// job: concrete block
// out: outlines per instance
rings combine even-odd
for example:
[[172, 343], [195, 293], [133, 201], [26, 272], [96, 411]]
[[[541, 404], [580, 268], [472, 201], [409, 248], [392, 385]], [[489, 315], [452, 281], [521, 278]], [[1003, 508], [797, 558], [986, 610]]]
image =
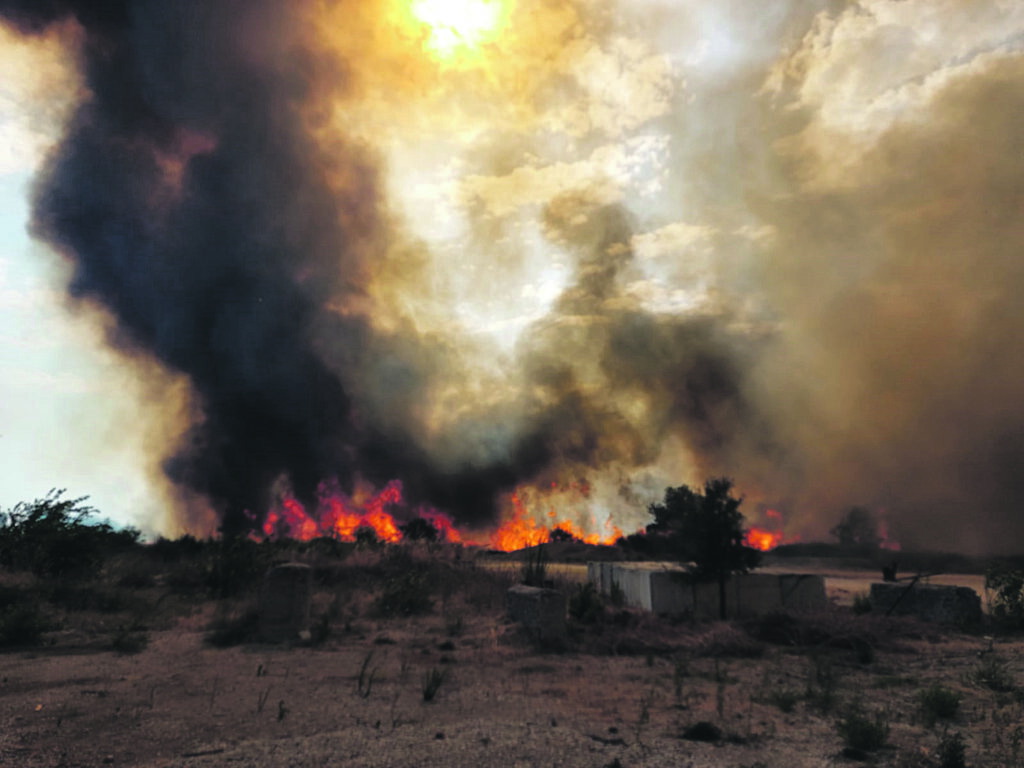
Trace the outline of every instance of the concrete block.
[[912, 615], [926, 621], [960, 625], [980, 623], [982, 616], [981, 598], [971, 587], [923, 584], [872, 583], [870, 590], [870, 598], [873, 612], [897, 615]]
[[268, 642], [288, 642], [308, 637], [312, 594], [312, 568], [301, 564], [286, 564], [271, 568], [264, 577], [259, 596], [259, 629], [261, 637]]
[[[611, 582], [618, 583], [627, 605], [660, 614], [692, 616], [699, 619], [716, 619], [720, 616], [718, 583], [697, 583], [690, 580], [684, 568], [677, 563], [607, 563], [608, 570], [587, 568], [593, 582], [603, 594], [609, 594]], [[782, 609], [809, 610], [821, 608], [827, 604], [823, 577], [814, 575], [781, 575], [753, 573], [733, 576], [726, 585], [726, 603], [728, 615], [734, 618], [754, 616]]]
[[567, 603], [565, 595], [557, 590], [517, 585], [508, 590], [506, 594], [506, 610], [509, 617], [521, 624], [536, 641], [546, 644], [562, 642], [566, 636], [566, 615]]
[[778, 576], [782, 609], [794, 611], [808, 611], [817, 610], [829, 604], [826, 593], [824, 577], [810, 574], [786, 574]]

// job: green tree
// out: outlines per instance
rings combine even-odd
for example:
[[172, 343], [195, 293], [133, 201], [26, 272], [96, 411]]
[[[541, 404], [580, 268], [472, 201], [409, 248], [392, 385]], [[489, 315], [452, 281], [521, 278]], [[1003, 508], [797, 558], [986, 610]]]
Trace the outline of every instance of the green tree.
[[670, 537], [675, 544], [674, 549], [679, 559], [690, 563], [690, 572], [697, 581], [718, 582], [720, 617], [727, 618], [726, 585], [732, 573], [746, 573], [759, 565], [761, 553], [745, 545], [744, 517], [739, 509], [743, 499], [732, 495], [733, 484], [730, 479], [722, 477], [706, 480], [702, 493], [685, 485], [666, 489], [664, 502], [649, 505], [648, 511], [656, 521], [647, 527], [648, 533]]
[[404, 541], [421, 541], [432, 542], [438, 540], [438, 531], [435, 525], [430, 521], [424, 518], [417, 517], [399, 526]]
[[839, 523], [831, 530], [831, 534], [837, 538], [842, 546], [878, 547], [883, 539], [879, 534], [878, 522], [874, 514], [868, 509], [856, 506], [849, 509], [842, 517]]

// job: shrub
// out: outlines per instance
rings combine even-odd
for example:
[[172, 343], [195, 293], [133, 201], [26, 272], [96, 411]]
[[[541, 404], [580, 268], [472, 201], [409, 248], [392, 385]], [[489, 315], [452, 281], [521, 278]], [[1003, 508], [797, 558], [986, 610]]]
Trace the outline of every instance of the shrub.
[[854, 597], [854, 600], [852, 606], [853, 613], [856, 615], [863, 615], [871, 612], [872, 608], [870, 597], [866, 594], [859, 594]]
[[939, 761], [939, 768], [966, 768], [965, 753], [965, 747], [963, 738], [959, 731], [951, 734], [945, 734], [942, 738], [938, 747], [937, 754]]
[[534, 587], [544, 587], [548, 581], [547, 576], [547, 563], [543, 545], [538, 545], [535, 549], [527, 553], [527, 561], [523, 566], [521, 575], [523, 584]]
[[793, 712], [797, 703], [801, 698], [800, 694], [794, 691], [786, 690], [773, 690], [769, 697], [769, 701], [781, 711], [784, 713], [789, 713]]
[[858, 711], [852, 711], [842, 720], [837, 723], [837, 731], [849, 748], [862, 752], [873, 752], [884, 746], [889, 736], [889, 726], [884, 715], [878, 712], [872, 719]]
[[259, 629], [259, 614], [256, 606], [251, 606], [241, 612], [231, 613], [224, 610], [211, 624], [204, 642], [215, 647], [224, 648], [240, 645], [250, 641], [257, 636]]
[[374, 602], [374, 609], [381, 617], [412, 616], [430, 612], [433, 607], [426, 575], [419, 571], [414, 570], [395, 575], [387, 580], [381, 593]]
[[931, 728], [939, 719], [948, 720], [956, 716], [962, 697], [960, 693], [944, 687], [937, 683], [919, 692], [918, 698], [925, 726]]
[[1004, 693], [1013, 691], [1016, 687], [1014, 677], [1007, 667], [1007, 662], [994, 654], [989, 654], [980, 662], [973, 675], [974, 682], [996, 692]]
[[42, 634], [52, 628], [41, 614], [37, 605], [33, 603], [23, 602], [9, 605], [0, 611], [0, 647], [15, 647], [39, 645], [42, 641]]
[[1024, 628], [1024, 570], [1006, 562], [998, 562], [991, 566], [986, 573], [985, 589], [990, 605], [990, 615], [995, 622], [1004, 628], [1015, 629]]
[[92, 576], [98, 571], [106, 557], [113, 552], [128, 548], [138, 543], [141, 533], [134, 528], [116, 529], [107, 522], [94, 523], [89, 520], [97, 511], [85, 504], [88, 497], [69, 499], [63, 498], [64, 489], [52, 489], [44, 498], [28, 503], [22, 502], [6, 512], [0, 512], [0, 564], [11, 570], [27, 570], [38, 576]]
[[253, 589], [258, 585], [270, 564], [272, 557], [271, 547], [267, 544], [261, 544], [246, 538], [235, 537], [223, 539], [217, 543], [212, 559], [208, 562], [204, 575], [204, 584], [210, 593], [222, 598], [237, 596]]
[[603, 616], [604, 608], [601, 598], [593, 582], [588, 582], [578, 586], [577, 590], [570, 596], [568, 607], [569, 615], [574, 619], [582, 623], [591, 624], [599, 622]]
[[422, 696], [424, 702], [432, 702], [447, 677], [448, 668], [440, 669], [435, 667], [424, 673], [422, 680]]

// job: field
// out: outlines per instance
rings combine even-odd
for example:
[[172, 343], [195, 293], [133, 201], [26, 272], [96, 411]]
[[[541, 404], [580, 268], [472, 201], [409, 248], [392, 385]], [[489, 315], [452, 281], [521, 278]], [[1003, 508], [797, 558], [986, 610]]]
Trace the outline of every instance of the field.
[[[196, 544], [191, 551], [123, 552], [86, 580], [0, 571], [0, 669], [0, 765], [23, 766], [589, 766], [725, 766], [737, 768], [871, 764], [889, 767], [1024, 766], [1024, 638], [983, 628], [961, 630], [853, 612], [846, 603], [868, 573], [838, 572], [828, 585], [838, 604], [815, 616], [773, 616], [755, 621], [700, 623], [662, 619], [600, 602], [580, 590], [580, 566], [553, 567], [549, 575], [573, 597], [569, 640], [563, 648], [539, 648], [503, 615], [504, 592], [520, 575], [515, 563], [496, 567], [468, 550], [426, 545], [328, 551], [308, 547], [266, 551], [252, 545], [231, 553]], [[311, 641], [290, 647], [260, 644], [253, 635], [258, 576], [270, 561], [308, 561], [316, 571]]]

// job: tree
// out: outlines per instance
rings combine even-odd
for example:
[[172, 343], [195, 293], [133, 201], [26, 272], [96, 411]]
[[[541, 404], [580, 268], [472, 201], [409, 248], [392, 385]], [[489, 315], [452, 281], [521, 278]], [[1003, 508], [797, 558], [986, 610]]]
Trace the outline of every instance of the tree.
[[424, 518], [417, 517], [398, 527], [402, 533], [403, 540], [412, 541], [423, 541], [432, 542], [437, 540], [438, 536], [438, 531], [435, 525], [430, 521]]
[[760, 552], [745, 545], [744, 517], [739, 509], [743, 499], [732, 496], [732, 480], [722, 477], [706, 480], [702, 493], [685, 485], [666, 489], [664, 502], [649, 505], [648, 511], [656, 519], [647, 529], [648, 533], [670, 537], [676, 544], [674, 549], [679, 559], [691, 563], [690, 572], [697, 581], [718, 582], [720, 617], [727, 618], [726, 585], [732, 573], [748, 573], [760, 563]]
[[851, 508], [844, 514], [839, 523], [831, 530], [831, 534], [837, 538], [841, 546], [853, 546], [878, 547], [883, 538], [879, 535], [878, 523], [873, 513], [868, 509], [856, 506]]

